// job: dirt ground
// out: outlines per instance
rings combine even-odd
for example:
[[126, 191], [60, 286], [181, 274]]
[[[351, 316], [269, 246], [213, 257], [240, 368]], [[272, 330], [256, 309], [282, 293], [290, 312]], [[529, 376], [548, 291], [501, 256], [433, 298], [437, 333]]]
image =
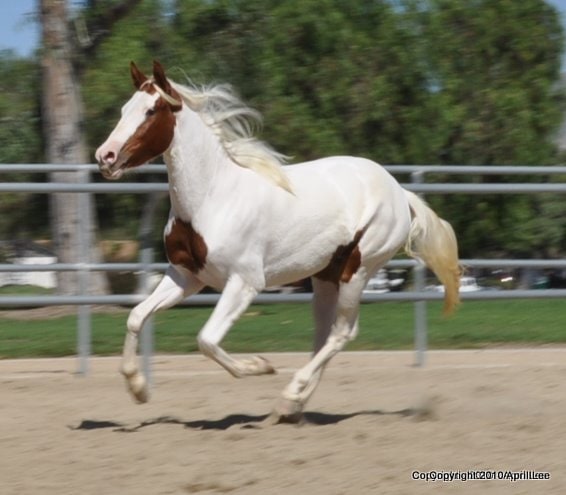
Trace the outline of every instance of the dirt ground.
[[[271, 425], [265, 419], [278, 395], [296, 368], [307, 360], [306, 354], [271, 354], [266, 356], [280, 371], [275, 375], [237, 380], [201, 356], [157, 356], [154, 361], [154, 384], [150, 403], [136, 406], [127, 395], [115, 358], [93, 358], [89, 377], [74, 375], [77, 364], [74, 359], [0, 361], [0, 493], [4, 495], [141, 495], [207, 493], [256, 494], [415, 494], [436, 491], [453, 494], [467, 493], [564, 494], [566, 489], [566, 348], [540, 348], [469, 351], [430, 351], [426, 368], [414, 368], [412, 352], [378, 352], [342, 353], [331, 364], [307, 409], [304, 425]], [[457, 471], [482, 477], [550, 475], [550, 480], [482, 480], [426, 481], [421, 478], [440, 472], [456, 476]]]

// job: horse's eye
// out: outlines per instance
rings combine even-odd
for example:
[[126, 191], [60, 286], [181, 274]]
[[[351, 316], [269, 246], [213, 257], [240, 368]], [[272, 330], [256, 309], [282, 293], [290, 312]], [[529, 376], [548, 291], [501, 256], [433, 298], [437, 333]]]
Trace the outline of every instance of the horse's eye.
[[151, 108], [152, 109], [148, 109], [145, 114], [147, 118], [148, 117], [149, 117], [155, 114], [155, 109]]

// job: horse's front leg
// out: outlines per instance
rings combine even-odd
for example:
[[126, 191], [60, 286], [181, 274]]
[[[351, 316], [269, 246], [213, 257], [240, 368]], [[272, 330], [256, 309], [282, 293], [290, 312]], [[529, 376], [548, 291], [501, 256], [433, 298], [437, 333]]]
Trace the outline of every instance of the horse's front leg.
[[130, 313], [127, 323], [127, 331], [123, 351], [123, 357], [121, 371], [125, 377], [128, 388], [135, 400], [141, 403], [147, 402], [148, 398], [147, 381], [143, 374], [139, 369], [137, 358], [138, 336], [145, 322], [149, 316], [158, 310], [168, 308], [176, 304], [186, 297], [199, 291], [203, 288], [203, 283], [188, 272], [180, 272], [171, 265], [162, 279], [151, 295], [133, 309]]
[[207, 322], [200, 332], [197, 338], [199, 348], [203, 354], [212, 359], [226, 369], [229, 373], [238, 378], [247, 375], [275, 374], [274, 369], [268, 361], [260, 357], [243, 360], [238, 360], [232, 357], [220, 347], [220, 343], [235, 322], [244, 312], [257, 294], [258, 290], [246, 282], [238, 275], [233, 275], [229, 279], [216, 306]]

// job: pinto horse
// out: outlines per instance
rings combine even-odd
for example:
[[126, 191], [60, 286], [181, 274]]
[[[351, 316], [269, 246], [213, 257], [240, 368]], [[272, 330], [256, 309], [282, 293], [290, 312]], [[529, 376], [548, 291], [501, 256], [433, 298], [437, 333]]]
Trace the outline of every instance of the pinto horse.
[[437, 216], [419, 197], [403, 188], [385, 169], [371, 160], [347, 156], [336, 156], [284, 167], [285, 157], [254, 137], [254, 125], [261, 117], [237, 97], [228, 85], [199, 88], [169, 81], [162, 66], [154, 61], [152, 78], [145, 76], [132, 61], [130, 68], [136, 92], [122, 108], [120, 121], [104, 143], [95, 151], [100, 170], [105, 179], [118, 179], [127, 171], [163, 154], [167, 166], [171, 208], [163, 239], [170, 265], [155, 291], [132, 310], [128, 318], [121, 370], [133, 397], [140, 403], [148, 400], [147, 382], [137, 363], [138, 336], [146, 319], [154, 312], [172, 306], [208, 285], [222, 292], [219, 301], [197, 338], [200, 351], [237, 377], [275, 373], [273, 366], [263, 358], [236, 359], [220, 347], [223, 338], [259, 292], [270, 286], [286, 284], [312, 276], [315, 329], [314, 350], [311, 360], [293, 375], [272, 412], [278, 420], [297, 420], [331, 358], [357, 335], [361, 294], [369, 278], [403, 247], [410, 256], [423, 260], [445, 286], [445, 312], [450, 313], [459, 302], [459, 263], [456, 237], [450, 224]]

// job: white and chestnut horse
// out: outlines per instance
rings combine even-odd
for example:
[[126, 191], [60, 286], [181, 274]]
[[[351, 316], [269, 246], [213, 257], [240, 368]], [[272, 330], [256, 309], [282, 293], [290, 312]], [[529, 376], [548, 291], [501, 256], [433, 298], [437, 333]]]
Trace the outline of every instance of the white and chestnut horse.
[[146, 319], [155, 311], [170, 307], [208, 285], [222, 292], [221, 297], [197, 338], [200, 350], [236, 377], [274, 373], [274, 368], [264, 358], [236, 359], [221, 348], [221, 341], [259, 292], [269, 287], [286, 284], [312, 276], [315, 334], [313, 358], [295, 374], [283, 392], [273, 414], [280, 419], [297, 419], [315, 388], [328, 361], [357, 335], [360, 298], [368, 279], [403, 247], [410, 256], [421, 258], [445, 286], [445, 312], [450, 312], [457, 305], [460, 273], [456, 239], [452, 228], [413, 193], [406, 191], [379, 164], [363, 158], [339, 156], [283, 167], [285, 158], [254, 137], [253, 127], [260, 115], [242, 103], [227, 85], [198, 88], [168, 80], [160, 63], [154, 62], [152, 79], [147, 77], [132, 63], [130, 72], [137, 91], [123, 107], [120, 122], [95, 153], [103, 177], [118, 180], [124, 172], [163, 154], [168, 170], [171, 210], [163, 236], [170, 266], [154, 292], [130, 312], [121, 368], [133, 397], [140, 402], [148, 401], [147, 383], [137, 364], [138, 335]]

